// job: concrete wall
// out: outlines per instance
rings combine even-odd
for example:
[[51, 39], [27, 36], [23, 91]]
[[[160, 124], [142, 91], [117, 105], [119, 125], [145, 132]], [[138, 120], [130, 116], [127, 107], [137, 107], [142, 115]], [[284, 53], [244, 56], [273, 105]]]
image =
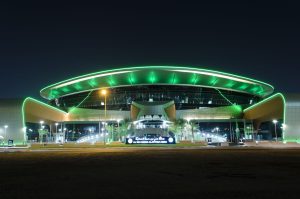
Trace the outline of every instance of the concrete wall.
[[[23, 100], [21, 99], [1, 99], [0, 102], [0, 136], [4, 136], [5, 144], [7, 144], [7, 140], [10, 139], [14, 140], [14, 144], [21, 145], [21, 144], [25, 144], [25, 132], [23, 128], [22, 110], [22, 106]], [[8, 127], [6, 130], [6, 137], [5, 134], [5, 130], [4, 125], [8, 125]]]
[[300, 94], [287, 94], [286, 97], [286, 105], [285, 118], [285, 122], [286, 126], [284, 130], [284, 139], [287, 141], [300, 142]]

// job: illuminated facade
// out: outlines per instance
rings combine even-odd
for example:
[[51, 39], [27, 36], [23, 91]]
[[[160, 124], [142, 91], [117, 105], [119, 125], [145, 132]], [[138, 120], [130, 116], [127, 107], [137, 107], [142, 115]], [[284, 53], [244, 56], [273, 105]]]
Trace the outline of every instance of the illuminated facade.
[[[248, 139], [274, 139], [275, 137], [289, 141], [298, 141], [300, 133], [296, 127], [289, 126], [288, 122], [295, 124], [294, 118], [289, 111], [294, 104], [289, 103], [281, 93], [273, 94], [274, 88], [269, 84], [252, 79], [222, 72], [196, 68], [168, 66], [144, 66], [123, 68], [98, 72], [77, 77], [48, 86], [40, 91], [41, 96], [49, 101], [45, 103], [27, 97], [23, 102], [21, 110], [22, 114], [22, 130], [26, 129], [26, 135], [19, 139], [37, 140], [38, 129], [46, 129], [49, 133], [42, 139], [59, 140], [58, 135], [62, 136], [61, 142], [66, 140], [73, 141], [80, 140], [85, 141], [87, 136], [94, 137], [96, 141], [100, 139], [110, 141], [124, 140], [124, 137], [133, 136], [141, 137], [147, 135], [171, 136], [176, 135], [178, 140], [201, 140], [213, 135], [219, 139], [223, 138], [230, 141], [244, 137]], [[179, 125], [181, 119], [185, 121], [185, 125]], [[271, 124], [274, 119], [279, 121], [275, 124]], [[102, 138], [95, 138], [100, 134]], [[104, 89], [107, 93], [101, 93]]]

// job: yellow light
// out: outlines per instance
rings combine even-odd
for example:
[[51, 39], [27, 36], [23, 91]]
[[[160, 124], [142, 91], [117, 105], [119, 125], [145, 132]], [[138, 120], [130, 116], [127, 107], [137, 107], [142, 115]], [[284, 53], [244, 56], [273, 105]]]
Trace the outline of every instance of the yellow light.
[[107, 93], [107, 90], [103, 89], [102, 91], [101, 89], [101, 94], [104, 95], [108, 94]]

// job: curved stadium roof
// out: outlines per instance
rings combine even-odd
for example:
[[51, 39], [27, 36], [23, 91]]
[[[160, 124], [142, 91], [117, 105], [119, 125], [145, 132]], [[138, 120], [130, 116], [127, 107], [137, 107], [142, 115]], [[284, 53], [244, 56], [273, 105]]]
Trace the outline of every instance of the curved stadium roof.
[[228, 90], [245, 93], [262, 97], [264, 97], [272, 93], [274, 89], [271, 85], [263, 82], [240, 76], [227, 73], [204, 69], [187, 67], [165, 66], [144, 66], [140, 67], [131, 67], [109, 70], [101, 71], [77, 77], [53, 84], [44, 88], [40, 92], [41, 96], [47, 99], [53, 99], [77, 93], [101, 88], [129, 86], [134, 85], [150, 85], [154, 84], [159, 85], [179, 85], [192, 86], [207, 87]]

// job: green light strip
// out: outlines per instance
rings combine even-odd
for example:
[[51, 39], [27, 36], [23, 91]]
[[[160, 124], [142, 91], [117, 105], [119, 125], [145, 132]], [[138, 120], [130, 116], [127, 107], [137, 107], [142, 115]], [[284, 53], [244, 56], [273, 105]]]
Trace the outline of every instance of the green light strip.
[[154, 84], [157, 80], [157, 78], [154, 72], [152, 70], [149, 74], [148, 81], [152, 84]]
[[227, 97], [222, 94], [220, 90], [215, 88], [215, 90], [217, 90], [222, 97], [232, 105], [234, 105]]
[[[276, 97], [280, 96], [282, 98], [283, 102], [283, 107], [284, 105], [283, 110], [284, 108], [283, 113], [283, 123], [286, 124], [286, 100], [283, 94], [281, 93], [277, 93], [273, 95], [249, 107], [243, 110], [244, 114], [247, 110], [248, 111], [266, 102]], [[282, 133], [283, 139], [285, 139], [285, 131], [283, 128]]]
[[131, 85], [133, 85], [132, 74], [129, 74], [129, 81]]
[[68, 112], [70, 113], [76, 108], [80, 106], [90, 95], [93, 91], [92, 89], [87, 96], [76, 106], [71, 108], [72, 109]]
[[215, 86], [214, 85], [219, 81], [217, 80], [219, 79], [215, 78], [211, 81], [211, 85]]
[[175, 75], [176, 77], [175, 73], [173, 73], [172, 82], [172, 84], [175, 84], [175, 77], [176, 79]]
[[197, 83], [198, 79], [198, 75], [194, 73], [193, 76], [193, 80], [192, 81], [194, 85]]
[[109, 84], [110, 86], [114, 86], [115, 85], [115, 81], [112, 75], [110, 75], [109, 79], [108, 77]]
[[[273, 91], [274, 90], [273, 86], [264, 82], [263, 82], [249, 78], [232, 74], [205, 69], [193, 68], [189, 67], [167, 66], [142, 66], [138, 67], [132, 67], [115, 69], [102, 71], [100, 72], [96, 72], [76, 77], [59, 82], [48, 86], [42, 89], [41, 90], [40, 92], [42, 96], [47, 98], [43, 93], [46, 89], [50, 89], [51, 87], [60, 86], [62, 85], [60, 84], [67, 84], [69, 85], [71, 81], [76, 82], [83, 81], [87, 79], [91, 76], [100, 76], [111, 75], [112, 71], [113, 72], [128, 70], [147, 69], [151, 68], [162, 69], [168, 69], [177, 70], [182, 69], [186, 71], [191, 70], [190, 72], [192, 73], [196, 71], [202, 72], [213, 73], [217, 75], [223, 75], [228, 76], [228, 78], [232, 77], [247, 80], [270, 87]], [[106, 73], [111, 73], [109, 74], [104, 74]]]

